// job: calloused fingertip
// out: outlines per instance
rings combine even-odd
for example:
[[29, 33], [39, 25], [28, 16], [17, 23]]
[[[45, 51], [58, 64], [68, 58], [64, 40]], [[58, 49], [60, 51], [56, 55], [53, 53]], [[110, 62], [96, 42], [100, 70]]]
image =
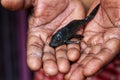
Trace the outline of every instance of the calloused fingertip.
[[66, 73], [69, 71], [70, 67], [70, 63], [68, 59], [66, 54], [67, 50], [67, 49], [66, 45], [63, 45], [56, 48], [56, 56], [58, 68], [60, 72], [65, 74]]
[[63, 57], [57, 59], [57, 61], [58, 67], [60, 72], [63, 73], [67, 73], [70, 69], [70, 65], [69, 61], [65, 58], [61, 58]]
[[[80, 55], [80, 44], [68, 44], [67, 47], [68, 48], [67, 55], [68, 59], [73, 62], [79, 59]], [[74, 41], [79, 41], [76, 39], [71, 39]]]
[[68, 49], [67, 55], [69, 60], [73, 62], [78, 60], [80, 56], [80, 50], [79, 50], [75, 48], [72, 48]]
[[41, 58], [39, 58], [35, 56], [28, 56], [27, 59], [27, 63], [29, 68], [34, 71], [40, 70], [41, 66], [42, 66], [42, 62]]
[[43, 68], [45, 72], [48, 76], [53, 76], [57, 75], [58, 71], [58, 68], [56, 62], [54, 60], [48, 59], [49, 60], [45, 60], [43, 64]]

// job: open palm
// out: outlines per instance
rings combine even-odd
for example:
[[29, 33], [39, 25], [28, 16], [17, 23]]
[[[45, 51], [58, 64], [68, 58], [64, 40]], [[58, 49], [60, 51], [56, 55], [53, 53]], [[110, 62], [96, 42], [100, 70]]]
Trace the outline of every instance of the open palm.
[[[70, 67], [69, 59], [68, 58], [66, 54], [66, 53], [70, 54], [71, 53], [69, 50], [75, 51], [74, 53], [78, 55], [77, 58], [72, 58], [73, 61], [77, 60], [79, 58], [80, 54], [79, 55], [80, 48], [78, 44], [71, 46], [67, 47], [68, 46], [64, 45], [55, 49], [51, 48], [49, 45], [50, 39], [51, 41], [51, 36], [59, 29], [67, 24], [72, 20], [77, 19], [83, 19], [84, 17], [84, 10], [79, 0], [59, 0], [61, 1], [53, 0], [55, 1], [49, 0], [48, 1], [42, 0], [35, 0], [39, 2], [34, 2], [34, 9], [32, 14], [30, 15], [29, 20], [28, 38], [27, 49], [27, 62], [30, 69], [35, 70], [39, 70], [43, 67], [44, 70], [46, 74], [51, 75], [51, 76], [55, 75], [59, 72], [63, 73], [67, 73], [69, 71]], [[75, 46], [77, 45], [77, 47]]]
[[[119, 27], [120, 25], [119, 20], [120, 22], [119, 13], [117, 13], [117, 12], [119, 8], [114, 6], [117, 6], [115, 5], [110, 5], [106, 4], [108, 3], [107, 1], [103, 1], [101, 4], [101, 6], [96, 16], [91, 22], [87, 24], [84, 33], [84, 37], [85, 35], [83, 42], [81, 44], [82, 49], [81, 52], [82, 55], [81, 56], [77, 63], [75, 63], [73, 64], [71, 69], [69, 73], [65, 76], [66, 79], [75, 80], [82, 80], [86, 77], [90, 76], [94, 74], [104, 66], [106, 65], [118, 54], [120, 45], [120, 32]], [[96, 0], [92, 7], [91, 7], [90, 11], [93, 9], [91, 8], [95, 6], [94, 5], [100, 1]]]
[[[95, 2], [89, 11], [89, 14], [95, 6], [101, 1], [101, 6], [97, 14], [93, 20], [88, 24], [86, 25], [84, 33], [84, 38], [80, 45], [76, 44], [64, 45], [55, 49], [52, 48], [48, 45], [51, 39], [51, 37], [59, 28], [63, 27], [72, 20], [76, 19], [80, 19], [84, 18], [84, 10], [79, 0], [29, 0], [22, 1], [24, 0], [18, 0], [17, 2], [13, 0], [7, 1], [9, 0], [1, 0], [1, 4], [6, 8], [13, 10], [30, 7], [32, 5], [34, 9], [32, 13], [29, 18], [29, 23], [27, 49], [27, 63], [31, 70], [39, 70], [43, 67], [45, 73], [52, 76], [57, 74], [59, 72], [64, 73], [62, 74], [68, 73], [65, 75], [65, 79], [74, 80], [82, 80], [86, 77], [90, 76], [94, 74], [104, 66], [106, 65], [118, 54], [120, 45], [120, 15], [119, 17], [120, 7], [119, 8], [120, 1], [118, 0], [95, 0]], [[76, 62], [72, 62], [74, 63], [70, 65], [70, 61], [78, 61]], [[78, 34], [81, 34], [81, 31], [79, 31]], [[39, 76], [36, 77], [40, 77], [38, 74], [35, 74]], [[80, 54], [79, 52], [81, 52], [81, 56]], [[49, 78], [51, 77], [46, 76]], [[43, 78], [38, 78], [41, 79]]]

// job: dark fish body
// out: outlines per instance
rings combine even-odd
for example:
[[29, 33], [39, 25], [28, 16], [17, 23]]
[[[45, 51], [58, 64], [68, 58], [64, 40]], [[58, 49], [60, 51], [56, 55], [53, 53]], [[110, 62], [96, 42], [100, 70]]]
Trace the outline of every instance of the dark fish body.
[[51, 41], [49, 45], [54, 48], [59, 46], [65, 44], [69, 43], [69, 41], [72, 37], [73, 39], [73, 37], [76, 33], [78, 29], [82, 26], [83, 26], [93, 19], [97, 12], [99, 8], [100, 4], [98, 4], [89, 15], [90, 16], [88, 16], [81, 20], [74, 20], [69, 23], [64, 27], [57, 31], [52, 37]]

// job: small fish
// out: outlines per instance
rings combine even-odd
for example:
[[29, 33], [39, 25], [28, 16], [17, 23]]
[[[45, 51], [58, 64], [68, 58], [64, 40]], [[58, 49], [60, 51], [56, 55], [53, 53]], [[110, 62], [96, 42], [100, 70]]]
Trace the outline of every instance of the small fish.
[[89, 15], [90, 16], [88, 16], [81, 20], [74, 20], [69, 23], [64, 27], [60, 29], [52, 36], [51, 41], [49, 44], [51, 47], [55, 48], [64, 44], [79, 43], [79, 41], [70, 41], [71, 38], [79, 38], [81, 41], [83, 37], [82, 35], [76, 35], [77, 30], [82, 26], [83, 26], [93, 19], [97, 13], [97, 12], [99, 8], [100, 4], [98, 4], [92, 11]]

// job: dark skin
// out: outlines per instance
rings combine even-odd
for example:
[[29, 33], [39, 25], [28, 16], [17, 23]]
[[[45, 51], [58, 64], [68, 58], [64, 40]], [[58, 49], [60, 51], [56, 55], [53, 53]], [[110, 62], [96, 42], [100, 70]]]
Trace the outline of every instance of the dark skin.
[[[31, 70], [39, 70], [43, 68], [45, 74], [49, 75], [49, 76], [53, 76], [57, 74], [63, 77], [60, 73], [64, 74], [67, 73], [64, 77], [65, 77], [66, 80], [77, 80], [82, 80], [86, 77], [90, 76], [98, 72], [102, 67], [106, 65], [118, 54], [120, 45], [120, 32], [119, 28], [120, 24], [119, 9], [119, 5], [120, 1], [118, 0], [101, 0], [101, 7], [98, 12], [96, 16], [91, 22], [87, 24], [85, 29], [84, 32], [84, 38], [81, 44], [70, 44], [66, 46], [64, 45], [59, 47], [55, 49], [52, 48], [48, 45], [51, 39], [52, 34], [60, 28], [62, 27], [72, 20], [77, 18], [81, 19], [85, 17], [84, 9], [83, 7], [78, 1], [74, 0], [70, 1], [71, 4], [68, 4], [68, 0], [63, 0], [65, 1], [59, 0], [55, 1], [54, 4], [56, 3], [55, 8], [54, 7], [51, 3], [52, 2], [47, 1], [47, 3], [44, 2], [44, 0], [40, 0], [42, 2], [39, 2], [39, 0], [35, 0], [33, 2], [28, 0], [25, 1], [30, 3], [29, 7], [32, 4], [34, 8], [34, 12], [32, 14], [29, 19], [29, 23], [27, 52], [27, 63]], [[6, 0], [1, 0], [2, 5], [6, 6], [5, 7], [13, 10], [20, 9], [20, 8], [8, 6], [5, 3]], [[89, 10], [88, 14], [89, 14], [99, 1], [100, 0], [95, 0], [95, 2], [94, 2]], [[45, 8], [52, 10], [50, 14], [43, 15], [42, 12], [47, 13], [47, 11]], [[81, 34], [82, 30], [80, 30], [76, 33]], [[74, 63], [70, 65], [70, 61], [72, 61]], [[71, 14], [70, 11], [72, 9], [74, 10]], [[82, 51], [81, 56], [79, 52], [79, 51]], [[11, 0], [10, 0], [13, 4], [15, 2]], [[45, 6], [49, 4], [49, 7]], [[53, 15], [51, 17], [51, 14], [55, 14]], [[44, 18], [39, 18], [42, 16]], [[23, 4], [22, 1], [21, 4]], [[78, 62], [74, 62], [75, 61], [77, 61]], [[64, 68], [61, 67], [64, 66]], [[48, 77], [47, 76], [43, 76], [46, 77]], [[45, 5], [42, 4], [44, 3]], [[19, 5], [14, 5], [17, 6]], [[75, 7], [73, 6], [76, 5]], [[53, 10], [56, 9], [55, 11]], [[36, 75], [38, 74], [37, 72]]]

